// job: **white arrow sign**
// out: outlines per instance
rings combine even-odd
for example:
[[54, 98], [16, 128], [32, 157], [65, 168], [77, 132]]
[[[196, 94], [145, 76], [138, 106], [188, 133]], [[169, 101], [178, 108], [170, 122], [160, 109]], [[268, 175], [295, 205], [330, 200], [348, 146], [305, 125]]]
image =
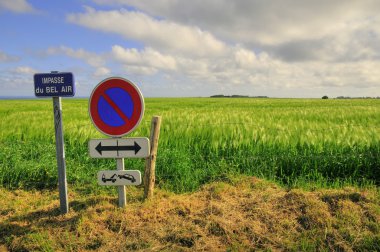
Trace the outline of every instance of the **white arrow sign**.
[[93, 139], [89, 141], [89, 153], [91, 157], [96, 158], [147, 158], [150, 154], [150, 146], [149, 139], [144, 137], [138, 137], [136, 138], [124, 138], [102, 139]]
[[100, 185], [122, 186], [127, 185], [140, 185], [142, 180], [141, 179], [141, 172], [138, 170], [116, 170], [112, 171], [99, 171], [97, 175], [98, 183]]

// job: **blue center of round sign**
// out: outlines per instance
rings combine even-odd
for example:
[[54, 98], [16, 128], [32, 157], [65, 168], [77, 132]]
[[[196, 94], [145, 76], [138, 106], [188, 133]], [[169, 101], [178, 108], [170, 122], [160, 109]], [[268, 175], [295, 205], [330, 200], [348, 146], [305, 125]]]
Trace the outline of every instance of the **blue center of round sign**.
[[123, 117], [126, 118], [131, 119], [134, 109], [134, 105], [131, 97], [129, 93], [122, 89], [117, 87], [113, 88], [108, 88], [105, 92], [100, 98], [97, 105], [98, 112], [101, 119], [104, 123], [110, 126], [117, 127], [121, 126], [127, 123]]

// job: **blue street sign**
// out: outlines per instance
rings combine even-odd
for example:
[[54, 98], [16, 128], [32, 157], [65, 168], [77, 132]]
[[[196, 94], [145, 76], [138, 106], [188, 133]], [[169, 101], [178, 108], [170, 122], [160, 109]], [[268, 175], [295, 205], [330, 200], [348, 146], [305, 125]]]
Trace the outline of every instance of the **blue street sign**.
[[69, 97], [74, 96], [75, 92], [74, 78], [72, 73], [66, 72], [61, 72], [63, 73], [57, 72], [59, 73], [39, 73], [34, 75], [34, 84], [35, 96], [40, 97]]

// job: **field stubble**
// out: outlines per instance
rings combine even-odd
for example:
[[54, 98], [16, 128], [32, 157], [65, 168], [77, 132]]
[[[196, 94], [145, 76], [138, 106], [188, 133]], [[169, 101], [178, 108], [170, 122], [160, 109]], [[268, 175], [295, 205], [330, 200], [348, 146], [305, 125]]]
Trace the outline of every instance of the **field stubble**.
[[128, 204], [126, 209], [117, 208], [117, 199], [104, 193], [88, 195], [70, 191], [70, 213], [60, 216], [58, 192], [52, 190], [8, 190], [0, 188], [0, 237], [0, 251], [163, 251], [354, 251], [380, 251], [380, 219], [379, 194], [374, 190], [352, 188], [336, 189], [318, 189], [312, 192], [298, 189], [285, 189], [272, 182], [251, 177], [241, 176], [228, 183], [216, 182], [205, 185], [194, 193], [176, 194], [157, 189], [153, 200], [142, 201], [143, 191], [132, 187], [128, 187]]

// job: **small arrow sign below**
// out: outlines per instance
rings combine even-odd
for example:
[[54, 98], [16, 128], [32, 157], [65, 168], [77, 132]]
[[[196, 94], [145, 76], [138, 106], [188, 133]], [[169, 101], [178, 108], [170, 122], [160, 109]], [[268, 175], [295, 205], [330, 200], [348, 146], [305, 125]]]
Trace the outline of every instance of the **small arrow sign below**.
[[150, 154], [150, 144], [148, 138], [141, 137], [139, 138], [124, 138], [102, 139], [93, 139], [89, 141], [89, 152], [91, 157], [98, 158], [147, 158]]

